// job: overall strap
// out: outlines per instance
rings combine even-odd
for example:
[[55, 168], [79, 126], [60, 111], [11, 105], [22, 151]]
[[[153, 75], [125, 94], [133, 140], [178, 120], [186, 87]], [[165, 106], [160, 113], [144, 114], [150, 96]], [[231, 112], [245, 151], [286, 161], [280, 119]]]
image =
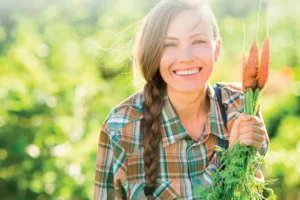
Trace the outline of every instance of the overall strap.
[[[227, 129], [227, 115], [224, 105], [222, 103], [222, 98], [221, 89], [219, 87], [215, 86], [213, 87], [214, 89], [217, 97], [217, 101], [220, 109], [223, 122], [226, 129]], [[218, 138], [218, 145], [223, 148], [226, 149], [228, 148], [228, 144], [229, 145], [227, 140], [225, 140]]]
[[222, 103], [222, 98], [221, 89], [219, 87], [215, 86], [212, 88], [214, 88], [217, 98], [218, 103], [221, 113], [223, 122], [226, 128], [227, 128], [227, 113], [226, 113], [224, 105]]

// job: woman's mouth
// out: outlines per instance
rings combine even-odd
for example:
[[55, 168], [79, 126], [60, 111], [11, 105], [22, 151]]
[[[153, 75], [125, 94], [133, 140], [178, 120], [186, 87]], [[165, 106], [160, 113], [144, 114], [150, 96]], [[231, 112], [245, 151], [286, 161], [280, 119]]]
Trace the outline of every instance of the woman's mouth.
[[203, 68], [197, 68], [195, 69], [196, 68], [189, 70], [175, 70], [174, 73], [179, 76], [191, 76], [199, 73], [202, 69]]

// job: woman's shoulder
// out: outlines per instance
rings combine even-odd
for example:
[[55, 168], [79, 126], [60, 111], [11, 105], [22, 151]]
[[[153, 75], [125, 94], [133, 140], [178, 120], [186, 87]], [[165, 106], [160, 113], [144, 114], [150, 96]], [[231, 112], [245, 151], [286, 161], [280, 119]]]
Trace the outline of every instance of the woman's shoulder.
[[125, 127], [128, 123], [138, 121], [142, 118], [142, 110], [144, 102], [143, 94], [142, 91], [138, 91], [124, 100], [120, 104], [113, 108], [104, 122], [108, 128], [116, 130], [120, 130]]
[[244, 98], [244, 94], [242, 90], [242, 83], [238, 82], [217, 82], [216, 85], [218, 87], [221, 89], [222, 97], [222, 103], [227, 106], [234, 107], [241, 107], [243, 106]]
[[140, 127], [142, 116], [142, 109], [144, 102], [142, 91], [139, 91], [127, 98], [114, 108], [111, 111], [107, 118], [104, 122], [101, 131], [109, 137], [113, 147], [118, 146], [118, 149], [124, 151], [128, 154], [132, 153], [134, 150], [139, 149], [142, 145], [142, 137]]
[[222, 99], [222, 104], [225, 106], [227, 115], [227, 129], [229, 133], [231, 129], [235, 120], [244, 109], [244, 94], [242, 90], [242, 84], [238, 82], [220, 82], [216, 83], [216, 87], [218, 87], [221, 89]]

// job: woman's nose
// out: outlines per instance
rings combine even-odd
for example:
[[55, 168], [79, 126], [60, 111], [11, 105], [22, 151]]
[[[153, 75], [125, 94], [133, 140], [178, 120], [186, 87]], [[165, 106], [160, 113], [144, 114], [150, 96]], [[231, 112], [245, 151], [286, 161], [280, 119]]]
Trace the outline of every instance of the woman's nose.
[[194, 61], [194, 57], [191, 47], [187, 46], [183, 46], [180, 52], [179, 58], [179, 62], [182, 63], [189, 63]]

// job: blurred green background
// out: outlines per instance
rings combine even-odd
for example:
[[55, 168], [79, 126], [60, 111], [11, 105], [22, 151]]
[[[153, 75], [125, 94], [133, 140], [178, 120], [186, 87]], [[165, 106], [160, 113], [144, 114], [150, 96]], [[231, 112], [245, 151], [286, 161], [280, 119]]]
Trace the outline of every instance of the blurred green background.
[[[147, 12], [156, 4], [158, 0], [40, 0], [21, 1], [16, 0], [0, 0], [0, 7], [0, 188], [0, 199], [5, 200], [37, 200], [92, 199], [98, 138], [101, 125], [111, 109], [139, 88], [134, 86], [132, 71], [132, 47], [138, 23]], [[278, 179], [272, 186], [279, 199], [300, 200], [300, 51], [296, 51], [300, 44], [300, 30], [299, 23], [300, 15], [297, 6], [298, 1], [269, 0], [263, 1], [259, 19], [258, 42], [260, 47], [266, 35], [267, 21], [271, 40], [271, 70], [268, 85], [261, 99], [261, 107], [271, 140], [266, 159], [268, 166], [263, 168], [266, 179]], [[243, 50], [247, 51], [257, 31], [259, 0], [248, 1], [232, 0], [212, 0], [209, 1], [218, 19], [223, 43], [222, 55], [216, 66], [211, 83], [226, 81], [241, 81], [241, 54]]]

